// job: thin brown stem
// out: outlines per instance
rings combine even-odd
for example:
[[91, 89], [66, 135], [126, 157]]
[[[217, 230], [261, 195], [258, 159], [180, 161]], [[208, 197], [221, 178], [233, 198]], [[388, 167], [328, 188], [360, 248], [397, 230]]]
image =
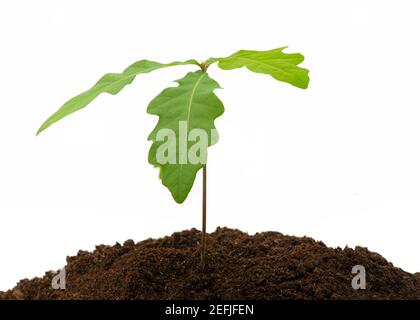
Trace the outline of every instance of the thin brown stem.
[[201, 248], [201, 258], [200, 266], [203, 272], [206, 270], [207, 263], [206, 250], [207, 250], [206, 243], [206, 222], [207, 200], [207, 171], [206, 164], [204, 164], [203, 169], [203, 184], [202, 205], [202, 227]]
[[[207, 248], [206, 237], [207, 203], [207, 166], [208, 165], [204, 164], [202, 170], [203, 174], [202, 205], [202, 224], [201, 247], [201, 256], [200, 267], [203, 272], [206, 271], [207, 265]], [[198, 64], [203, 72], [207, 72], [208, 65], [204, 62]]]

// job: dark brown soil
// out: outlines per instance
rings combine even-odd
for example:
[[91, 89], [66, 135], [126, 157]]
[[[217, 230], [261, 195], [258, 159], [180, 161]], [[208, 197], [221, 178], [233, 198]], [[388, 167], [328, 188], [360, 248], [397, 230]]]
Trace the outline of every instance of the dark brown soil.
[[[370, 252], [365, 248], [358, 247], [354, 250], [349, 248], [328, 248], [322, 243], [306, 237], [302, 238], [287, 236], [274, 232], [263, 232], [252, 236], [237, 230], [219, 228], [208, 237], [208, 270], [205, 274], [198, 269], [200, 255], [199, 248], [200, 232], [194, 229], [176, 233], [171, 236], [156, 240], [149, 239], [136, 244], [131, 240], [112, 246], [99, 245], [93, 253], [81, 251], [76, 256], [67, 258], [67, 281], [65, 290], [52, 290], [51, 280], [55, 273], [49, 272], [42, 278], [20, 281], [15, 288], [5, 293], [0, 293], [0, 299], [420, 299], [420, 273], [411, 274], [395, 267], [378, 254]], [[354, 265], [362, 265], [366, 268], [367, 286], [366, 290], [354, 290], [351, 285], [352, 269]]]

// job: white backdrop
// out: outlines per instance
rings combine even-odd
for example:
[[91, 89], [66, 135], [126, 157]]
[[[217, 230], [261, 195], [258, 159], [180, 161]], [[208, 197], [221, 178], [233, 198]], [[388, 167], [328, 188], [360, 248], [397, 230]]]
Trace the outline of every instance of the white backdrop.
[[58, 123], [36, 138], [35, 133], [41, 123], [69, 98], [92, 86], [104, 73], [121, 71], [134, 61], [145, 58], [163, 62], [193, 58], [204, 59], [210, 56], [226, 56], [240, 49], [266, 50], [289, 44], [288, 52], [302, 52], [306, 58], [303, 66], [310, 69], [311, 83], [306, 91], [245, 70], [223, 71], [212, 65], [208, 72], [225, 88], [217, 91], [227, 111], [215, 122], [220, 134], [220, 142], [209, 150], [208, 197], [209, 231], [219, 226], [228, 226], [252, 233], [269, 230], [300, 236], [311, 236], [331, 246], [362, 245], [381, 254], [396, 265], [410, 272], [420, 271], [419, 234], [420, 208], [420, 113], [418, 79], [420, 60], [418, 1], [278, 1], [133, 1], [75, 0], [67, 1], [0, 1], [0, 290], [7, 290], [23, 277], [42, 276], [44, 271], [63, 267], [66, 255], [75, 255], [78, 249], [93, 250], [95, 244], [111, 244], [131, 238], [137, 241], [195, 227], [200, 228], [201, 174], [185, 204], [177, 205], [158, 179], [158, 171], [146, 162], [150, 143], [145, 140], [158, 119], [145, 113], [148, 101], [195, 66], [174, 67], [141, 76], [117, 96], [103, 95], [88, 107]]

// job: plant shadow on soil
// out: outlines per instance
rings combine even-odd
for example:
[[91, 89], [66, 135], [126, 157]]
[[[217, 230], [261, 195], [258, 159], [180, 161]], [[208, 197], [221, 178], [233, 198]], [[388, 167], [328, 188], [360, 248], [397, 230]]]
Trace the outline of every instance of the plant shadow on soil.
[[[66, 290], [54, 290], [51, 285], [52, 279], [58, 272], [47, 272], [43, 278], [25, 279], [20, 281], [15, 288], [0, 294], [0, 299], [187, 299], [368, 299], [420, 299], [420, 273], [411, 274], [395, 267], [381, 256], [362, 247], [350, 248], [328, 248], [321, 242], [305, 237], [288, 236], [275, 232], [262, 232], [252, 236], [240, 231], [226, 228], [218, 228], [214, 233], [208, 234], [208, 268], [206, 272], [202, 272], [199, 267], [200, 256], [199, 243], [201, 235], [199, 230], [193, 229], [176, 233], [160, 239], [148, 239], [137, 244], [130, 240], [113, 246], [99, 245], [94, 252], [79, 251], [77, 255], [66, 259]], [[366, 268], [366, 290], [352, 288], [352, 267], [360, 264]]]

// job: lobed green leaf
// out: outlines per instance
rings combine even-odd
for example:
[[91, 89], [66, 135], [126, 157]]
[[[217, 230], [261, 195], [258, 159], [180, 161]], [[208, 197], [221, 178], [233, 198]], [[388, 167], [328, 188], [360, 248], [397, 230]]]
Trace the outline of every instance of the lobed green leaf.
[[[187, 136], [182, 137], [180, 133], [180, 122], [185, 123], [187, 135], [194, 129], [199, 129], [204, 131], [209, 139], [206, 145], [210, 146], [216, 142], [215, 139], [211, 139], [212, 135], [215, 131], [214, 120], [224, 112], [224, 107], [222, 103], [213, 91], [220, 87], [217, 82], [209, 77], [207, 73], [200, 70], [188, 73], [184, 78], [177, 80], [178, 86], [164, 89], [160, 94], [151, 101], [146, 112], [159, 116], [159, 120], [156, 126], [147, 139], [153, 141], [152, 145], [149, 152], [149, 163], [160, 168], [160, 177], [163, 183], [170, 191], [174, 199], [178, 203], [182, 203], [188, 195], [193, 185], [197, 172], [203, 167], [203, 163], [193, 164], [188, 158], [186, 163], [182, 163], [181, 159], [196, 141], [188, 141]], [[177, 139], [175, 147], [176, 149], [176, 163], [169, 163], [163, 164], [158, 161], [157, 156], [157, 151], [161, 145], [168, 142], [162, 141], [158, 141], [157, 136], [160, 130], [166, 130], [171, 129], [175, 134]], [[186, 149], [182, 150], [181, 145], [185, 145]], [[207, 158], [207, 147], [206, 149], [205, 158]]]
[[194, 60], [190, 60], [182, 62], [178, 61], [166, 64], [156, 62], [147, 60], [141, 60], [132, 64], [121, 73], [110, 73], [105, 75], [90, 89], [74, 97], [65, 103], [62, 107], [46, 120], [38, 130], [37, 135], [56, 122], [73, 113], [85, 107], [102, 93], [108, 93], [114, 95], [118, 93], [127, 85], [131, 84], [137, 75], [150, 72], [162, 68], [171, 66], [191, 64], [199, 64]]
[[240, 50], [228, 57], [222, 58], [212, 58], [206, 61], [208, 65], [218, 62], [218, 65], [221, 69], [228, 70], [245, 67], [252, 71], [258, 73], [267, 74], [271, 76], [276, 80], [288, 83], [299, 88], [306, 89], [309, 82], [308, 70], [297, 66], [304, 61], [304, 56], [299, 53], [284, 53], [283, 50], [288, 47], [282, 47], [276, 49], [264, 51], [244, 50]]

